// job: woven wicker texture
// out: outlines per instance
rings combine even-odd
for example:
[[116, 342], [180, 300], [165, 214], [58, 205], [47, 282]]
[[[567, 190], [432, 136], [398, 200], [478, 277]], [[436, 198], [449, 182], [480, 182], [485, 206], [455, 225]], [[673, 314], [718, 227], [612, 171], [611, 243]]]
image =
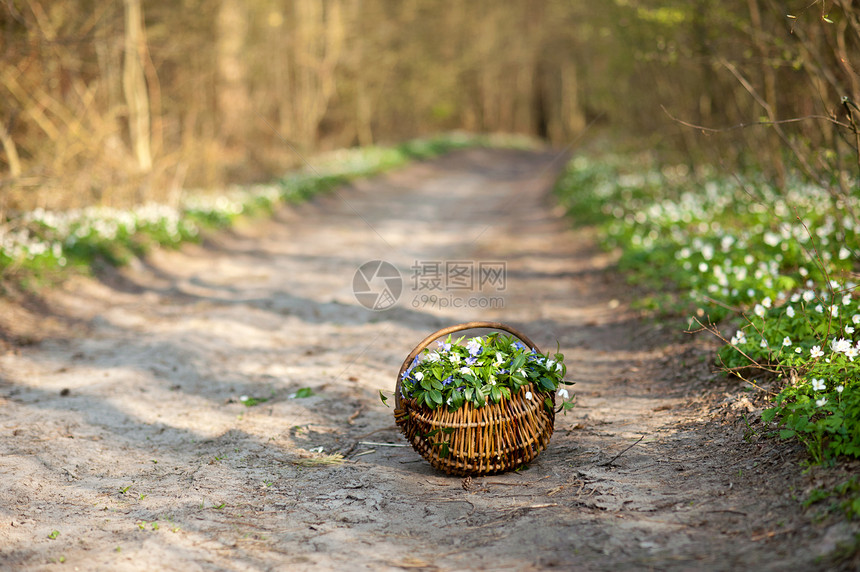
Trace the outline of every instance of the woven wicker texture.
[[[524, 387], [510, 398], [478, 408], [468, 403], [453, 412], [443, 407], [433, 410], [401, 396], [401, 377], [415, 358], [432, 342], [451, 333], [472, 329], [497, 329], [513, 334], [531, 348], [540, 351], [530, 339], [512, 327], [496, 322], [470, 322], [441, 329], [427, 337], [409, 354], [398, 373], [395, 394], [395, 420], [415, 450], [433, 466], [451, 475], [472, 476], [499, 473], [514, 469], [532, 461], [548, 444], [553, 430], [554, 410], [545, 408], [543, 402], [546, 395], [531, 385]], [[529, 400], [524, 397], [529, 390], [535, 398]], [[548, 394], [555, 404], [555, 394]]]

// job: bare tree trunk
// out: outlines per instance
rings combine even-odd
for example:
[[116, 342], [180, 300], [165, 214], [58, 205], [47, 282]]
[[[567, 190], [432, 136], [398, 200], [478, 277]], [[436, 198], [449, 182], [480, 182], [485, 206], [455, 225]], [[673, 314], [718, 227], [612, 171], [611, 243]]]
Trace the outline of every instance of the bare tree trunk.
[[318, 144], [320, 127], [336, 89], [336, 69], [341, 59], [346, 33], [343, 17], [341, 0], [331, 0], [324, 2], [317, 0], [297, 0], [294, 6], [295, 28], [295, 42], [296, 76], [293, 112], [298, 142], [307, 148], [313, 148]]
[[7, 160], [11, 177], [16, 178], [20, 176], [22, 172], [21, 165], [16, 146], [5, 126], [0, 123], [0, 144], [2, 144]]
[[217, 93], [219, 113], [221, 120], [220, 130], [229, 148], [243, 147], [246, 142], [248, 114], [250, 108], [247, 84], [247, 72], [244, 54], [248, 27], [246, 9], [244, 0], [222, 0], [217, 18], [217, 28], [218, 86]]
[[577, 68], [573, 61], [563, 62], [560, 72], [561, 87], [560, 94], [561, 99], [558, 122], [562, 126], [558, 129], [559, 137], [554, 143], [560, 143], [571, 140], [586, 128], [586, 120], [579, 99], [579, 84]]
[[[773, 118], [779, 119], [775, 69], [769, 62], [769, 51], [765, 36], [759, 4], [759, 0], [748, 0], [748, 6], [752, 28], [751, 33], [752, 39], [761, 60], [759, 67], [764, 86], [763, 97], [771, 111]], [[775, 167], [778, 183], [781, 187], [785, 183], [786, 169], [780, 154], [780, 144], [779, 137], [774, 130], [768, 130], [767, 140], [769, 152], [768, 160]]]
[[150, 143], [150, 121], [149, 100], [142, 62], [142, 14], [140, 0], [124, 0], [125, 12], [125, 49], [123, 79], [123, 86], [129, 117], [129, 128], [132, 145], [139, 169], [146, 172], [152, 169], [152, 159]]

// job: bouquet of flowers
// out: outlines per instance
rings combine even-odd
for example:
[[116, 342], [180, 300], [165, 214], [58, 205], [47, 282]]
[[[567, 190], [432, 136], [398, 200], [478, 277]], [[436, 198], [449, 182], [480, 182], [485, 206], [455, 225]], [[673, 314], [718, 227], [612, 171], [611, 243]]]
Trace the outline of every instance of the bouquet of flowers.
[[401, 375], [400, 385], [401, 397], [434, 410], [445, 405], [452, 412], [470, 403], [477, 408], [506, 399], [524, 390], [526, 400], [542, 400], [547, 410], [552, 410], [554, 405], [552, 395], [555, 391], [562, 402], [560, 409], [566, 411], [574, 406], [574, 399], [563, 385], [572, 385], [574, 382], [565, 381], [566, 370], [561, 353], [542, 354], [505, 334], [493, 333], [483, 337], [471, 337], [463, 344], [464, 336], [452, 341], [450, 334], [444, 341], [438, 340], [436, 349], [426, 348]]

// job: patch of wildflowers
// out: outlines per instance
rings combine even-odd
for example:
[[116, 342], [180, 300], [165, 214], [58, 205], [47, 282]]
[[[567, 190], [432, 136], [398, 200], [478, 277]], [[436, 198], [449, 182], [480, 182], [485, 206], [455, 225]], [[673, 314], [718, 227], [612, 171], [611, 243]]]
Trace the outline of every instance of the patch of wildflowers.
[[[493, 333], [484, 338], [472, 338], [462, 345], [463, 338], [456, 340], [449, 338], [432, 350], [426, 348], [418, 360], [401, 379], [401, 395], [433, 409], [443, 405], [454, 411], [467, 403], [479, 408], [489, 402], [499, 403], [503, 399], [509, 399], [520, 391], [527, 392], [533, 397], [537, 394], [543, 394], [542, 399], [559, 391], [561, 385], [570, 385], [564, 378], [566, 373], [562, 354], [542, 355], [516, 341], [510, 336]], [[558, 394], [563, 400], [562, 407], [566, 410], [574, 405], [567, 390], [563, 390]], [[551, 398], [547, 403], [554, 403]]]

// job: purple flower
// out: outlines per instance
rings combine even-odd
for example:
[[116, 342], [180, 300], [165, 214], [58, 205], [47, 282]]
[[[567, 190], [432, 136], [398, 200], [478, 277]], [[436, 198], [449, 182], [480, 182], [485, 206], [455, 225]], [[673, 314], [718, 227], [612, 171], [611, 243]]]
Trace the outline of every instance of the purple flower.
[[468, 351], [471, 356], [475, 356], [479, 355], [482, 351], [481, 343], [479, 338], [472, 338], [467, 342], [466, 347]]

